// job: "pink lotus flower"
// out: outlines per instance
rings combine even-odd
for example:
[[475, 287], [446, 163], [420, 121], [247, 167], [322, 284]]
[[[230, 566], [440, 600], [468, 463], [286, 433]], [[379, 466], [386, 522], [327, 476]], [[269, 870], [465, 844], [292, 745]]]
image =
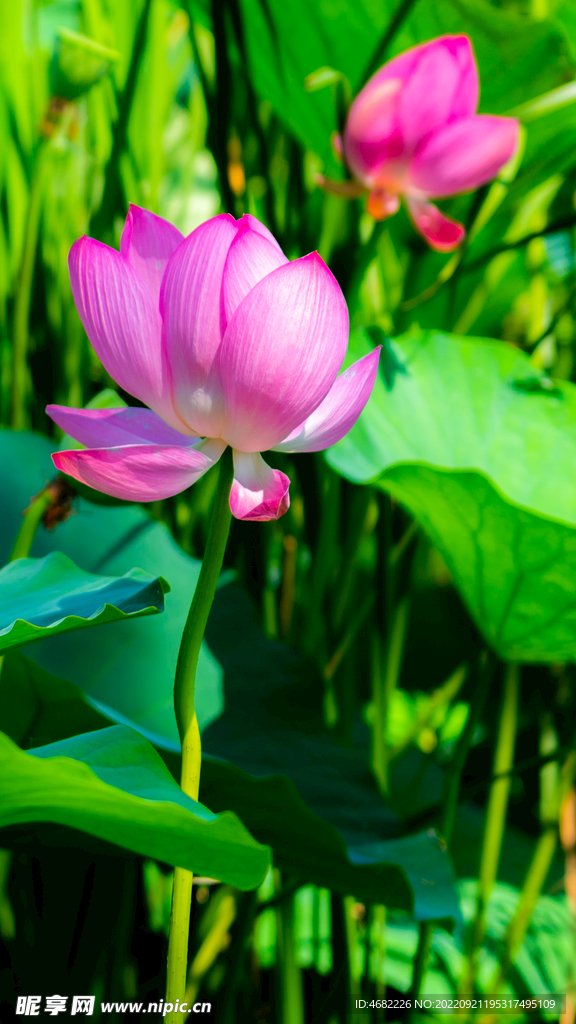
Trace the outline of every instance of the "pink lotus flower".
[[337, 146], [358, 184], [322, 181], [327, 187], [351, 196], [368, 189], [368, 210], [375, 219], [381, 220], [397, 212], [401, 195], [405, 200], [413, 223], [432, 248], [441, 251], [450, 251], [461, 243], [465, 234], [463, 226], [445, 215], [429, 201], [476, 189], [489, 181], [512, 156], [518, 144], [519, 126], [517, 119], [476, 114], [479, 92], [478, 71], [469, 37], [446, 35], [412, 48], [393, 59], [376, 72], [352, 103], [346, 122], [343, 140], [337, 139]]
[[348, 346], [348, 313], [341, 289], [317, 252], [289, 263], [267, 228], [247, 214], [238, 222], [228, 214], [215, 216], [184, 238], [172, 225], [147, 211], [131, 205], [122, 236], [120, 252], [85, 236], [73, 245], [69, 259], [73, 295], [89, 339], [105, 367], [119, 385], [150, 408], [74, 409], [52, 405], [46, 410], [53, 420], [88, 449], [59, 452], [52, 456], [57, 468], [91, 487], [120, 498], [147, 502], [173, 495], [192, 485], [218, 460], [228, 444], [233, 447], [234, 477], [230, 498], [231, 512], [239, 519], [266, 520], [280, 517], [289, 507], [289, 477], [267, 465], [259, 453], [271, 448], [285, 452], [317, 451], [336, 443], [353, 425], [371, 394], [380, 353], [375, 349], [337, 377]]

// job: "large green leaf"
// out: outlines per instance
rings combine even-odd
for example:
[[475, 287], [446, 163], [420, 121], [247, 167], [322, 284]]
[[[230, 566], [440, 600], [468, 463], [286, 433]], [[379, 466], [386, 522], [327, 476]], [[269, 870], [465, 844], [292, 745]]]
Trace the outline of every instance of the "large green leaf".
[[5, 733], [23, 749], [43, 745], [113, 724], [89, 704], [83, 692], [72, 683], [52, 675], [17, 650], [5, 654], [0, 675], [0, 731]]
[[[55, 676], [64, 678], [80, 686], [96, 708], [113, 720], [136, 727], [153, 742], [177, 751], [180, 747], [173, 709], [173, 679], [180, 638], [201, 564], [187, 555], [177, 545], [164, 525], [156, 522], [139, 506], [110, 508], [96, 506], [80, 498], [74, 501], [75, 514], [51, 534], [40, 527], [31, 554], [40, 556], [58, 548], [86, 571], [120, 576], [135, 565], [155, 576], [166, 575], [172, 588], [168, 607], [164, 615], [128, 623], [110, 624], [106, 629], [106, 649], [96, 632], [77, 633], [46, 640], [29, 651], [30, 656]], [[48, 439], [32, 433], [0, 430], [0, 483], [4, 494], [0, 541], [0, 559], [7, 560], [21, 522], [22, 511], [31, 498], [55, 473], [49, 454], [55, 447]], [[208, 649], [203, 645], [198, 668], [196, 705], [201, 729], [222, 711], [222, 673]]]
[[369, 736], [366, 728], [353, 748], [342, 747], [325, 729], [322, 712], [322, 683], [315, 671], [291, 649], [264, 636], [246, 594], [233, 582], [218, 593], [208, 624], [207, 640], [225, 671], [225, 712], [205, 730], [203, 740], [202, 799], [217, 810], [229, 807], [238, 814], [254, 836], [273, 847], [275, 862], [297, 878], [365, 899], [412, 911], [420, 918], [458, 918], [452, 864], [433, 831], [405, 837], [400, 817], [381, 799], [368, 765]]
[[410, 509], [441, 551], [472, 614], [488, 640], [503, 657], [524, 661], [563, 661], [576, 659], [576, 476], [576, 388], [570, 384], [551, 385], [536, 372], [527, 357], [514, 348], [490, 341], [458, 339], [436, 331], [402, 338], [383, 352], [383, 373], [357, 426], [326, 456], [333, 467], [354, 482], [375, 481]]
[[55, 635], [122, 620], [153, 614], [164, 610], [164, 594], [171, 588], [163, 578], [155, 578], [139, 569], [133, 569], [122, 577], [97, 576], [80, 570], [65, 554], [55, 552], [40, 559], [28, 558], [18, 559], [0, 570], [0, 652], [22, 647]]
[[114, 726], [25, 752], [21, 751], [8, 737], [0, 733], [0, 826], [46, 821], [73, 827], [146, 856], [223, 880], [242, 889], [252, 889], [260, 883], [270, 863], [268, 849], [255, 841], [233, 813], [215, 814], [183, 793], [152, 746], [135, 731], [124, 726]]

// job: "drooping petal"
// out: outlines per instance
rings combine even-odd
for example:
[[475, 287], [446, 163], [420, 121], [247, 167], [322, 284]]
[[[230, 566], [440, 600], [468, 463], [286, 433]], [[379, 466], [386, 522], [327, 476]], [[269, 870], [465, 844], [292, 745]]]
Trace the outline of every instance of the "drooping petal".
[[183, 426], [172, 402], [170, 371], [162, 344], [162, 325], [159, 311], [150, 292], [130, 263], [115, 250], [95, 240], [85, 236], [73, 245], [69, 255], [69, 267], [73, 295], [80, 317], [93, 348], [111, 377], [125, 390], [150, 407], [174, 427]]
[[465, 229], [461, 224], [449, 218], [433, 204], [424, 199], [418, 199], [407, 195], [406, 199], [409, 212], [415, 227], [433, 249], [440, 252], [448, 252], [454, 250], [463, 240], [465, 236]]
[[418, 144], [431, 132], [451, 121], [470, 116], [475, 112], [478, 100], [478, 74], [469, 37], [447, 35], [413, 47], [387, 63], [372, 77], [353, 102], [348, 115], [344, 136], [344, 151], [351, 170], [366, 185], [378, 184], [384, 187], [400, 189], [406, 165]]
[[77, 409], [57, 405], [49, 405], [46, 409], [47, 413], [62, 430], [88, 448], [103, 448], [146, 443], [160, 445], [180, 445], [186, 447], [191, 445], [191, 437], [173, 429], [151, 410], [140, 408]]
[[[221, 324], [223, 333], [237, 307], [252, 288], [269, 273], [288, 262], [277, 243], [270, 241], [266, 235], [251, 228], [245, 217], [229, 249], [222, 279], [222, 315]], [[256, 224], [260, 224], [255, 218], [251, 218]]]
[[165, 445], [128, 445], [119, 447], [68, 451], [53, 454], [52, 459], [56, 468], [95, 489], [124, 500], [142, 502], [158, 500], [175, 495], [196, 482], [219, 458], [226, 447], [223, 442], [210, 439], [197, 448]]
[[121, 238], [120, 252], [129, 262], [151, 292], [158, 308], [161, 282], [169, 258], [184, 238], [181, 232], [168, 221], [131, 203]]
[[172, 255], [165, 270], [160, 297], [160, 307], [164, 323], [166, 349], [173, 377], [175, 404], [183, 420], [199, 435], [220, 436], [223, 412], [223, 399], [218, 369], [213, 363], [221, 341], [220, 304], [222, 277], [229, 248], [238, 230], [237, 222], [229, 214], [222, 214], [203, 223], [191, 233]]
[[219, 358], [226, 404], [225, 424], [221, 436], [234, 447], [247, 452], [264, 451], [281, 441], [319, 405], [330, 389], [345, 356], [348, 338], [348, 311], [339, 284], [316, 252], [278, 268], [254, 286], [236, 310], [229, 324], [220, 349]]
[[259, 453], [245, 453], [234, 450], [234, 478], [230, 495], [230, 507], [233, 515], [238, 519], [254, 521], [267, 521], [280, 518], [288, 509], [290, 504], [289, 495], [290, 479], [278, 470], [274, 470], [266, 464]]
[[400, 200], [398, 195], [388, 192], [384, 189], [373, 189], [369, 194], [367, 204], [367, 211], [377, 221], [383, 220], [393, 215], [398, 211]]
[[409, 181], [411, 187], [431, 198], [439, 198], [475, 189], [493, 178], [514, 153], [519, 140], [519, 123], [516, 119], [484, 115], [478, 115], [451, 124], [432, 135], [418, 151], [409, 169]]
[[308, 452], [324, 450], [334, 444], [347, 434], [358, 418], [371, 395], [377, 372], [381, 345], [356, 362], [337, 378], [333, 386], [324, 400], [311, 415], [282, 442], [274, 447], [276, 451], [295, 452]]

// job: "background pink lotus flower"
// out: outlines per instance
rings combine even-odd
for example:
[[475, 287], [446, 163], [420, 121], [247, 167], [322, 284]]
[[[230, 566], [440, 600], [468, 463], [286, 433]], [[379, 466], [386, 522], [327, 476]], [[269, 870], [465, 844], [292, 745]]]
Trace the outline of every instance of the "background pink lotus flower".
[[89, 339], [109, 374], [127, 391], [150, 408], [74, 409], [52, 405], [46, 410], [55, 422], [88, 449], [55, 453], [55, 467], [94, 488], [127, 500], [151, 501], [176, 494], [194, 483], [217, 461], [228, 444], [233, 447], [234, 477], [230, 498], [231, 511], [239, 519], [266, 520], [280, 517], [289, 507], [289, 478], [265, 464], [259, 452], [272, 448], [288, 452], [317, 451], [336, 443], [353, 425], [371, 394], [380, 353], [376, 349], [337, 377], [348, 346], [348, 312], [337, 281], [316, 252], [290, 263], [267, 228], [247, 214], [238, 222], [228, 214], [216, 215], [185, 238], [170, 224], [151, 213], [131, 205], [122, 237], [120, 252], [85, 236], [73, 245], [69, 259], [73, 295]]
[[[352, 103], [345, 126], [344, 137], [337, 144], [360, 188], [349, 181], [341, 183], [342, 191], [369, 189], [368, 210], [375, 219], [380, 220], [395, 213], [403, 196], [414, 224], [433, 249], [449, 252], [460, 244], [466, 234], [463, 226], [443, 214], [430, 200], [450, 196], [475, 189], [493, 178], [514, 153], [518, 143], [519, 125], [517, 119], [476, 114], [479, 92], [478, 71], [469, 37], [447, 35], [412, 48], [387, 63], [373, 76]], [[327, 186], [337, 189], [338, 183], [325, 182]]]

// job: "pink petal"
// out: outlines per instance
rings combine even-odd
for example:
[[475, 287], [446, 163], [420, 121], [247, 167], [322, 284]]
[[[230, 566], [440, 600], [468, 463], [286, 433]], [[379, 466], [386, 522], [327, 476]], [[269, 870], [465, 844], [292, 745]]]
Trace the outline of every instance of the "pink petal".
[[326, 397], [312, 414], [282, 442], [274, 447], [276, 451], [297, 452], [309, 452], [322, 450], [331, 446], [347, 434], [355, 423], [371, 395], [377, 372], [381, 346], [380, 346], [353, 364], [337, 378], [333, 386]]
[[514, 153], [519, 140], [519, 123], [516, 119], [484, 115], [479, 115], [453, 123], [434, 133], [417, 152], [409, 171], [410, 186], [431, 198], [439, 198], [475, 189], [493, 178]]
[[[222, 280], [222, 317], [221, 324], [223, 333], [239, 303], [259, 281], [274, 270], [288, 262], [275, 240], [270, 240], [263, 234], [251, 228], [246, 215], [229, 249]], [[258, 224], [255, 218], [250, 216], [250, 220]]]
[[146, 443], [160, 445], [173, 445], [190, 446], [191, 441], [190, 437], [171, 428], [151, 410], [139, 408], [76, 409], [50, 404], [46, 409], [47, 413], [60, 428], [87, 448], [103, 448]]
[[153, 298], [145, 284], [127, 260], [112, 248], [85, 236], [73, 245], [69, 255], [70, 278], [75, 302], [81, 319], [92, 346], [109, 374], [123, 389], [149, 406], [171, 425], [183, 427], [172, 401], [170, 372], [162, 344], [162, 325], [160, 315]]
[[461, 244], [465, 236], [465, 229], [461, 224], [449, 218], [434, 205], [426, 200], [407, 196], [406, 199], [409, 212], [415, 227], [433, 249], [440, 252], [447, 252], [451, 251]]
[[184, 237], [181, 232], [166, 220], [131, 203], [121, 238], [120, 252], [129, 262], [153, 295], [157, 308], [163, 274], [169, 258], [182, 241]]
[[478, 99], [478, 75], [472, 47], [468, 37], [447, 35], [412, 48], [390, 61], [374, 75], [356, 98], [350, 109], [344, 135], [344, 147], [347, 160], [355, 175], [366, 185], [378, 184], [389, 188], [401, 185], [406, 166], [416, 147], [431, 132], [454, 120], [472, 115], [476, 110]]
[[244, 214], [239, 223], [240, 228], [244, 223], [251, 229], [262, 235], [265, 238], [272, 243], [279, 252], [282, 252], [280, 245], [266, 226], [260, 222], [257, 218], [249, 214]]
[[89, 486], [104, 493], [129, 501], [148, 502], [172, 496], [184, 490], [197, 481], [219, 458], [226, 446], [222, 441], [208, 440], [198, 448], [163, 445], [130, 445], [111, 448], [66, 451], [53, 454], [52, 458], [56, 468]]
[[166, 349], [173, 376], [175, 404], [182, 418], [192, 430], [201, 435], [220, 436], [223, 416], [223, 397], [218, 367], [213, 364], [221, 341], [220, 304], [222, 277], [229, 248], [238, 230], [237, 222], [229, 214], [221, 214], [202, 224], [191, 233], [172, 255], [165, 270], [160, 297], [160, 307], [164, 323]]
[[285, 474], [268, 466], [258, 453], [245, 453], [234, 450], [233, 454], [234, 460], [234, 478], [230, 495], [230, 507], [233, 515], [238, 519], [254, 521], [267, 521], [280, 518], [288, 509], [290, 504], [289, 495], [290, 480]]
[[385, 68], [373, 78], [356, 98], [351, 106], [344, 132], [343, 142], [346, 161], [354, 176], [366, 187], [374, 185], [381, 175], [383, 167], [388, 164], [388, 188], [399, 184], [403, 175], [405, 161], [404, 146], [398, 118], [399, 97], [402, 87], [402, 79], [388, 77]]
[[415, 48], [417, 61], [404, 80], [404, 86], [400, 98], [399, 114], [405, 146], [411, 151], [432, 132], [451, 122], [472, 116], [476, 112], [479, 93], [478, 72], [470, 39], [464, 35], [453, 36], [447, 35]]
[[345, 356], [348, 337], [348, 312], [339, 284], [316, 252], [276, 269], [254, 286], [234, 313], [223, 340], [219, 356], [226, 406], [225, 424], [221, 436], [235, 448], [245, 451], [263, 451], [280, 442], [319, 405], [330, 389]]

